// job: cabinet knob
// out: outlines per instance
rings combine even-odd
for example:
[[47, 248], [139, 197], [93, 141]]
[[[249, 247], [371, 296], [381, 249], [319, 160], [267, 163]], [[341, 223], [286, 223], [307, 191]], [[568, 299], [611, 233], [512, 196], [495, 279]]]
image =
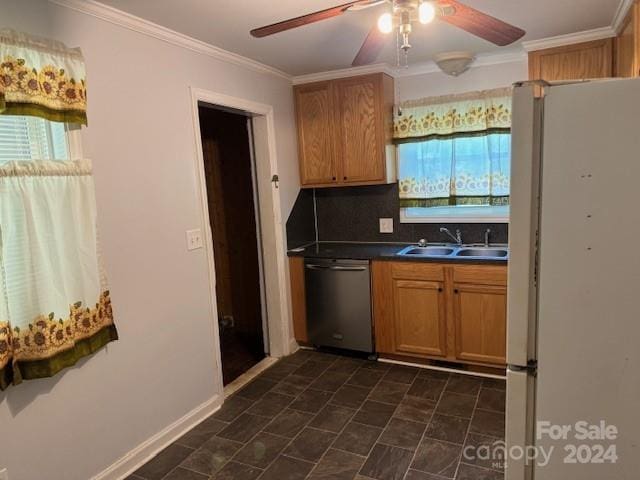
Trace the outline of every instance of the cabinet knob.
[[441, 286], [439, 289], [438, 287], [438, 292], [443, 292], [443, 288]]
[[347, 180], [347, 176], [344, 176], [343, 179], [346, 180]]
[[457, 294], [459, 294], [459, 290], [458, 289], [454, 289], [454, 293]]
[[335, 175], [333, 178], [332, 176], [332, 180], [335, 181], [336, 179]]

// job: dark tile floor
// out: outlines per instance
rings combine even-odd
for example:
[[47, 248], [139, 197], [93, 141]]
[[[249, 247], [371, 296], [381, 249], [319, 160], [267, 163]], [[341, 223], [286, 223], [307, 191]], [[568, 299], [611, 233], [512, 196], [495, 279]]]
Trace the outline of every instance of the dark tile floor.
[[504, 436], [505, 383], [501, 381], [336, 356], [302, 349], [277, 363], [225, 402], [223, 408], [175, 442], [130, 476], [130, 480], [394, 480], [501, 480], [504, 474], [492, 461], [468, 460], [461, 456], [464, 446], [490, 445]]

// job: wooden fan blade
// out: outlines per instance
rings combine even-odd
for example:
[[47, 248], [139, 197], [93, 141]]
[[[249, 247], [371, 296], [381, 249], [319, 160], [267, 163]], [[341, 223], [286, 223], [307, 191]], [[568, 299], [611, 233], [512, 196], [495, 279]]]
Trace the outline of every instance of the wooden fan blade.
[[368, 34], [358, 53], [353, 61], [352, 66], [359, 66], [373, 63], [379, 55], [384, 45], [386, 39], [385, 34], [381, 33], [377, 26], [374, 26]]
[[523, 30], [477, 10], [462, 4], [455, 0], [438, 0], [438, 6], [446, 10], [453, 9], [454, 13], [450, 15], [442, 15], [440, 19], [499, 46], [506, 46], [516, 41], [524, 36], [526, 32]]
[[260, 38], [284, 31], [302, 26], [338, 16], [344, 13], [351, 7], [356, 5], [370, 2], [372, 0], [357, 0], [334, 7], [312, 13], [280, 22], [266, 26], [251, 30], [250, 34], [255, 37]]

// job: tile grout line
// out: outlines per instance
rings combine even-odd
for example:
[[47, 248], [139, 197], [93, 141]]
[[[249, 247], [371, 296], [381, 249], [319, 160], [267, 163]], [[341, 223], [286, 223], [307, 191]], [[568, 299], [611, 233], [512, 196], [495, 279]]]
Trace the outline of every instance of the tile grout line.
[[[273, 387], [266, 391], [261, 395], [254, 399], [249, 398], [238, 395], [241, 391], [252, 382], [249, 382], [241, 388], [231, 394], [227, 399], [237, 395], [239, 399], [240, 398], [253, 402], [253, 404], [240, 412], [231, 422], [222, 422], [227, 424], [227, 426], [231, 424], [241, 416], [241, 415], [246, 414], [257, 416], [263, 418], [272, 418], [263, 428], [250, 438], [247, 442], [243, 442], [235, 440], [227, 439], [218, 435], [218, 432], [210, 438], [217, 437], [226, 440], [233, 441], [242, 445], [234, 455], [220, 466], [218, 470], [211, 475], [215, 475], [226, 466], [229, 462], [233, 461], [237, 463], [261, 470], [260, 477], [268, 467], [268, 466], [264, 469], [235, 460], [236, 455], [254, 439], [258, 435], [264, 431], [264, 428], [270, 424], [276, 418], [267, 417], [260, 415], [252, 414], [248, 413], [250, 409], [254, 407], [256, 403], [260, 401], [278, 384], [287, 377], [293, 373], [293, 372], [278, 380], [274, 380], [267, 377], [263, 378], [275, 384]], [[206, 474], [181, 466], [182, 462], [181, 462], [170, 470], [160, 480], [166, 479], [172, 472], [178, 468], [183, 468], [190, 471], [206, 476]], [[195, 449], [191, 447], [187, 447], [193, 450], [185, 459], [196, 451], [202, 448], [202, 444], [199, 448]], [[259, 379], [262, 374], [269, 370], [267, 369], [251, 380], [252, 381]], [[297, 364], [295, 371], [310, 360], [307, 360], [298, 366]], [[284, 395], [294, 398], [289, 404], [293, 403], [298, 396]], [[335, 362], [334, 360], [329, 366]], [[269, 434], [269, 432], [263, 432], [265, 433]], [[284, 448], [285, 448], [289, 445], [287, 444]], [[286, 438], [285, 436], [280, 438]], [[269, 466], [273, 463], [272, 461]], [[275, 365], [274, 363], [271, 367]]]
[[[407, 395], [407, 393], [411, 388], [419, 376], [419, 372], [416, 372], [416, 374], [412, 380], [408, 385], [407, 389], [399, 403], [395, 407], [388, 420], [378, 436], [370, 449], [366, 458], [358, 472], [359, 475], [367, 476], [362, 474], [362, 469], [365, 465], [370, 457], [371, 454], [376, 445], [380, 443], [380, 439], [391, 422], [399, 406]], [[371, 391], [370, 393], [374, 391], [377, 386], [382, 382], [387, 375], [394, 367], [392, 366], [380, 379], [376, 385]], [[367, 395], [367, 400], [369, 397]], [[425, 425], [425, 430], [427, 428]], [[394, 447], [389, 445], [387, 446]], [[416, 449], [417, 452], [417, 446]]]
[[463, 459], [465, 445], [467, 444], [469, 434], [471, 430], [472, 426], [472, 422], [475, 416], [476, 411], [480, 396], [480, 393], [482, 389], [482, 382], [477, 394], [476, 399], [472, 413], [463, 442], [463, 447], [454, 476], [455, 479], [458, 475], [459, 470], [462, 463], [462, 457]]
[[[317, 351], [317, 355], [310, 355], [301, 363], [289, 363], [288, 373], [283, 376], [279, 374], [275, 377], [261, 377], [270, 370], [263, 371], [252, 380], [264, 379], [268, 381], [272, 386], [261, 395], [254, 399], [237, 395], [241, 399], [251, 403], [249, 407], [236, 414], [232, 421], [217, 420], [225, 425], [220, 431], [226, 428], [244, 414], [254, 415], [261, 418], [270, 420], [246, 442], [236, 442], [242, 446], [213, 473], [211, 479], [231, 462], [259, 470], [258, 480], [264, 477], [266, 471], [281, 457], [289, 458], [311, 465], [310, 470], [304, 478], [308, 479], [313, 476], [321, 462], [325, 460], [329, 451], [334, 450], [351, 455], [361, 460], [358, 475], [368, 478], [360, 472], [368, 461], [376, 445], [381, 445], [391, 448], [395, 448], [412, 453], [410, 462], [402, 478], [406, 480], [408, 474], [417, 457], [421, 445], [426, 438], [432, 438], [427, 436], [427, 430], [432, 423], [437, 410], [440, 406], [448, 386], [455, 372], [445, 372], [447, 376], [430, 415], [424, 423], [425, 427], [414, 450], [401, 446], [394, 445], [380, 440], [395, 418], [418, 424], [423, 424], [422, 422], [395, 416], [402, 402], [409, 398], [415, 398], [407, 394], [418, 380], [441, 383], [442, 379], [421, 375], [422, 370], [418, 369], [409, 383], [393, 380], [387, 378], [394, 368], [403, 366], [383, 362], [384, 368], [367, 368], [367, 361], [355, 360], [353, 364], [346, 362], [345, 370], [336, 369], [333, 373], [330, 368], [338, 366], [340, 361], [349, 358]], [[263, 468], [236, 460], [236, 456], [254, 441], [261, 433], [286, 440], [284, 446], [278, 451], [273, 460]], [[307, 429], [328, 433], [335, 436], [317, 461], [312, 461], [289, 454], [284, 453], [301, 435]], [[365, 455], [336, 447], [338, 441], [351, 423], [379, 430], [378, 434]], [[265, 431], [281, 414], [288, 410], [294, 412], [303, 413], [311, 417], [302, 423], [299, 432], [292, 437]], [[337, 432], [310, 425], [326, 407], [332, 407], [348, 411], [350, 415], [341, 428]], [[387, 420], [383, 426], [367, 424], [354, 420], [358, 414], [364, 411], [364, 406], [368, 401], [379, 403], [388, 407], [394, 406]], [[302, 395], [309, 390], [330, 394], [326, 402], [315, 412], [295, 409], [289, 407]], [[286, 406], [272, 416], [253, 413], [248, 412], [267, 396], [270, 392], [290, 399]], [[386, 382], [407, 387], [397, 404], [372, 398], [374, 391]], [[334, 403], [338, 392], [345, 387], [368, 390], [366, 395], [358, 407]], [[486, 387], [481, 380], [478, 391], [474, 396], [475, 402], [462, 445], [463, 449], [471, 432], [471, 424], [478, 411], [485, 411], [491, 413], [504, 415], [504, 411], [494, 410], [478, 407], [481, 393], [485, 389], [504, 394], [504, 390], [490, 386]], [[279, 385], [289, 384], [286, 380], [295, 375], [302, 377], [310, 382], [303, 385], [299, 383], [289, 383], [302, 390], [295, 394], [276, 392], [272, 391]], [[325, 388], [312, 387], [315, 383], [326, 374], [334, 374], [346, 379], [333, 390], [325, 390], [327, 383], [318, 383]], [[323, 369], [311, 376], [296, 374], [298, 370], [309, 362], [327, 364]], [[371, 386], [355, 383], [351, 383], [358, 374], [368, 376], [373, 376], [378, 378]], [[458, 475], [461, 464], [468, 465], [492, 472], [503, 473], [501, 471], [464, 462], [461, 454], [457, 460], [454, 477]], [[179, 468], [201, 475], [208, 476], [191, 468], [182, 466], [182, 461], [165, 474], [161, 480], [165, 480]], [[203, 446], [196, 448], [176, 442], [173, 443], [190, 450], [187, 457]], [[430, 408], [433, 401], [418, 395], [416, 398], [428, 401]], [[439, 414], [444, 416], [463, 419], [467, 418], [449, 414]], [[443, 440], [441, 442], [459, 446], [458, 443]], [[477, 434], [484, 437], [497, 438], [487, 434]], [[217, 437], [223, 439], [217, 432], [209, 438]], [[465, 393], [451, 392], [459, 395], [472, 396]], [[329, 388], [334, 388], [329, 378]], [[410, 370], [413, 366], [404, 366]], [[350, 368], [356, 368], [349, 374]], [[443, 480], [448, 480], [438, 474]]]
[[430, 418], [426, 426], [420, 439], [406, 471], [403, 476], [403, 480], [405, 480], [411, 468], [415, 461], [419, 451], [421, 445], [425, 438], [428, 429], [436, 413], [438, 407], [451, 378], [451, 375], [449, 375], [441, 391], [437, 401]]
[[[281, 455], [286, 456], [283, 452], [290, 446], [295, 439], [299, 437], [304, 430], [315, 417], [324, 407], [322, 407], [300, 430], [297, 435], [290, 439], [288, 443], [281, 449], [275, 457], [262, 471], [255, 480], [259, 480], [266, 472], [278, 459]], [[309, 389], [311, 384], [320, 376], [328, 370], [338, 359], [337, 356], [333, 361], [329, 363], [325, 369], [321, 371], [315, 379], [309, 384], [305, 390], [295, 397], [296, 399], [303, 393]], [[306, 360], [308, 361], [299, 366], [301, 367], [305, 364], [311, 360]], [[307, 460], [304, 461], [308, 463], [314, 463]], [[312, 472], [315, 466], [309, 471]], [[262, 432], [265, 427], [260, 431]], [[292, 375], [292, 373], [286, 376]], [[296, 459], [298, 460], [302, 460], [304, 459]], [[307, 413], [312, 413], [310, 412], [304, 412]], [[296, 458], [294, 457], [288, 457], [291, 458]], [[297, 368], [294, 372], [298, 370]]]
[[[331, 444], [322, 455], [314, 467], [307, 475], [304, 480], [309, 479], [320, 463], [325, 457], [326, 455], [332, 448], [335, 443], [344, 431], [348, 425], [353, 419], [359, 413], [369, 397], [371, 393], [375, 388], [382, 380], [386, 374], [380, 377], [380, 378], [371, 388], [369, 392], [358, 408], [357, 408], [353, 414], [338, 433], [335, 438]], [[332, 399], [343, 386], [347, 385], [357, 387], [359, 386], [354, 385], [349, 385], [348, 382], [362, 367], [355, 370], [343, 385], [333, 394]], [[367, 456], [358, 470], [358, 473], [366, 462], [368, 455]], [[383, 428], [379, 435], [382, 435], [384, 428]], [[329, 403], [332, 402], [330, 398]], [[372, 446], [369, 452], [371, 452]]]

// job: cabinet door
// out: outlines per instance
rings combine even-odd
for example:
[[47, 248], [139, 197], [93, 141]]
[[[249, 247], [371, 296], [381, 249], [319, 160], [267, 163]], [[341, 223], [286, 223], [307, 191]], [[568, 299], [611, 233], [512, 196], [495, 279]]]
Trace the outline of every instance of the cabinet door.
[[620, 33], [615, 42], [615, 77], [635, 77], [639, 75], [638, 54], [638, 33], [637, 29], [638, 13], [638, 4], [634, 3], [631, 7], [629, 13], [624, 22]]
[[384, 122], [381, 102], [382, 88], [380, 75], [373, 75], [336, 81], [337, 117], [336, 134], [338, 138], [337, 150], [340, 157], [340, 179], [342, 183], [355, 183], [378, 182], [384, 180], [385, 174], [384, 147]]
[[446, 320], [443, 282], [408, 280], [400, 280], [394, 279], [393, 286], [395, 353], [404, 353], [425, 355], [446, 356]]
[[498, 286], [463, 284], [456, 283], [453, 290], [454, 298], [454, 312], [456, 335], [456, 357], [461, 360], [504, 365], [506, 361], [506, 287]]
[[613, 77], [613, 38], [606, 39], [535, 51], [529, 53], [529, 74], [531, 80], [545, 80], [549, 81], [564, 80], [574, 80]]
[[306, 312], [305, 274], [304, 269], [304, 259], [301, 257], [291, 257], [289, 260], [292, 312], [293, 328], [295, 340], [304, 344], [308, 343], [308, 336]]
[[305, 186], [331, 184], [337, 182], [337, 172], [335, 155], [334, 130], [333, 88], [331, 82], [323, 82], [295, 87], [296, 112], [297, 122], [301, 184]]

